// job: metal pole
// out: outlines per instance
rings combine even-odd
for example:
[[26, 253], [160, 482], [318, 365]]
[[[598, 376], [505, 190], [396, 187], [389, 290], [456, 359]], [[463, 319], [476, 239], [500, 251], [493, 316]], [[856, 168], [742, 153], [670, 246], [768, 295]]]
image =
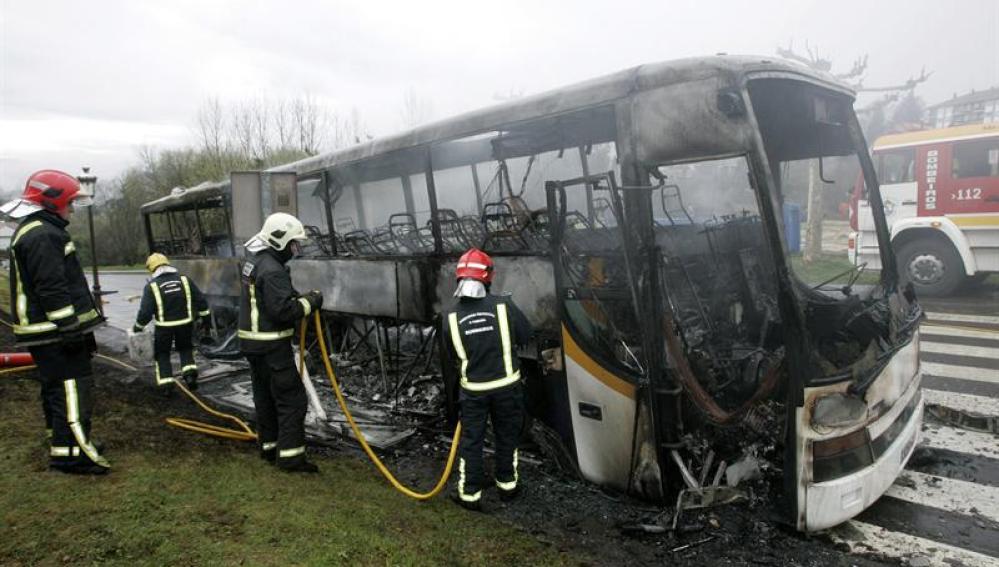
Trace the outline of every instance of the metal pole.
[[92, 291], [95, 302], [95, 306], [99, 314], [103, 317], [104, 315], [102, 298], [99, 277], [98, 264], [93, 214], [93, 205], [87, 207], [89, 232], [92, 260], [93, 286]]

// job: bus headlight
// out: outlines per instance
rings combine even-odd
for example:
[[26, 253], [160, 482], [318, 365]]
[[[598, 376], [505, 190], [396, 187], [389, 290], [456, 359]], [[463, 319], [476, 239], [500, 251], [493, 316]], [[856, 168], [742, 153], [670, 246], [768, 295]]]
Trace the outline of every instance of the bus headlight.
[[811, 420], [811, 428], [822, 435], [838, 429], [849, 428], [865, 423], [868, 416], [868, 407], [866, 402], [861, 398], [840, 393], [831, 393], [817, 398], [812, 409]]

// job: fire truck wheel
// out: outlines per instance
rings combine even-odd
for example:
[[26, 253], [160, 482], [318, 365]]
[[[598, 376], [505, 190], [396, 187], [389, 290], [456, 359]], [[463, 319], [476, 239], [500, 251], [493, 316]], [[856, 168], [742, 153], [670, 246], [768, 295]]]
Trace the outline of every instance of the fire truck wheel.
[[963, 264], [958, 254], [950, 244], [935, 240], [921, 239], [905, 243], [898, 250], [897, 255], [900, 276], [903, 280], [912, 282], [918, 296], [929, 297], [948, 296], [955, 292], [964, 280]]

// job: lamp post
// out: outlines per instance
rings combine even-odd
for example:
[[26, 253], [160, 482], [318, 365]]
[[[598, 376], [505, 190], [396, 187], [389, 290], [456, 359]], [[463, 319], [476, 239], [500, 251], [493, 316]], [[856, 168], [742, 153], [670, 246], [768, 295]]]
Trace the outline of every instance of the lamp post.
[[81, 187], [79, 192], [90, 198], [90, 204], [86, 207], [87, 211], [92, 262], [93, 284], [92, 291], [95, 302], [95, 306], [99, 314], [103, 317], [103, 307], [102, 294], [99, 281], [98, 265], [94, 227], [93, 212], [93, 206], [96, 189], [96, 185], [97, 177], [90, 173], [90, 167], [83, 166], [83, 174], [77, 177]]

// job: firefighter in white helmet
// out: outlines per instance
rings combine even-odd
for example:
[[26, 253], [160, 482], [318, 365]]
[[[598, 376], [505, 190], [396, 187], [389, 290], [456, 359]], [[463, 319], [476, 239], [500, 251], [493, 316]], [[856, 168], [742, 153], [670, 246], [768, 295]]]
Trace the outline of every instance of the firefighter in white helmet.
[[241, 298], [238, 334], [241, 351], [251, 364], [251, 374], [261, 456], [287, 472], [318, 472], [318, 468], [306, 459], [304, 425], [307, 406], [307, 396], [295, 363], [292, 346], [296, 323], [321, 308], [323, 297], [319, 290], [301, 294], [294, 289], [286, 263], [299, 252], [299, 242], [306, 239], [303, 223], [288, 213], [274, 213], [266, 219], [260, 232], [245, 243], [246, 257], [241, 272]]
[[473, 247], [460, 258], [456, 268], [457, 288], [455, 295], [458, 299], [455, 305], [444, 314], [444, 332], [449, 339], [450, 353], [459, 366], [462, 435], [460, 442], [458, 480], [456, 502], [467, 509], [480, 510], [484, 471], [482, 450], [488, 419], [491, 419], [495, 440], [495, 481], [501, 500], [512, 500], [521, 490], [517, 468], [519, 438], [524, 418], [524, 399], [519, 360], [514, 347], [526, 345], [533, 332], [526, 318], [510, 297], [491, 295], [489, 290], [493, 277], [493, 263], [490, 256]]
[[151, 320], [155, 323], [154, 340], [155, 377], [157, 386], [171, 384], [174, 380], [170, 351], [175, 347], [180, 355], [181, 373], [186, 385], [193, 390], [197, 389], [197, 368], [193, 354], [193, 335], [195, 322], [199, 322], [204, 333], [209, 328], [211, 311], [205, 298], [196, 284], [170, 264], [169, 259], [162, 253], [154, 252], [147, 257], [146, 265], [150, 278], [143, 291], [138, 314], [132, 330], [138, 334]]

